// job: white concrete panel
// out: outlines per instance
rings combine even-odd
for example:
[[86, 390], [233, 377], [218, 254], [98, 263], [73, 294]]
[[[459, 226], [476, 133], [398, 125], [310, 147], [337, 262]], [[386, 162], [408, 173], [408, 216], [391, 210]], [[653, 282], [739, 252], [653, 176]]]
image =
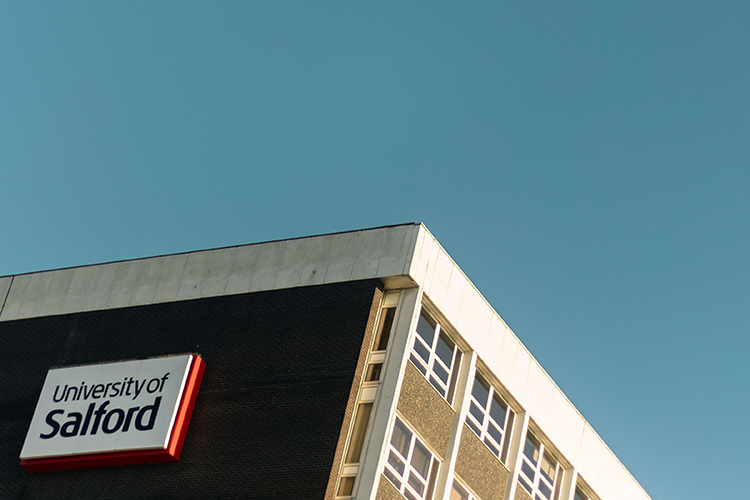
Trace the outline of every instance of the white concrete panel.
[[491, 315], [490, 309], [471, 285], [467, 283], [469, 286], [465, 288], [458, 318], [455, 324], [462, 336], [474, 346], [475, 350], [485, 351], [488, 332], [490, 327]]
[[6, 277], [0, 277], [0, 317], [1, 319], [2, 313], [10, 287], [11, 283], [13, 280], [13, 276], [8, 276]]
[[436, 259], [433, 261], [435, 269], [430, 281], [425, 290], [430, 299], [435, 303], [446, 316], [450, 320], [454, 319], [447, 311], [448, 305], [446, 301], [449, 289], [451, 274], [454, 266], [452, 261], [442, 248], [438, 248]]
[[360, 243], [352, 271], [350, 279], [354, 280], [372, 278], [378, 276], [378, 267], [383, 254], [384, 246], [386, 238], [387, 228], [381, 228], [373, 230], [359, 232], [361, 242]]
[[237, 252], [237, 247], [221, 249], [212, 252], [211, 259], [213, 263], [201, 289], [200, 297], [206, 297], [223, 295], [227, 286], [235, 256]]
[[607, 459], [606, 455], [601, 455], [599, 458], [600, 477], [597, 491], [605, 498], [608, 499], [618, 500], [614, 498], [615, 494], [619, 495], [619, 487], [616, 487], [613, 483], [616, 479], [613, 474], [613, 460]]
[[578, 465], [579, 473], [584, 476], [597, 493], [604, 495], [602, 488], [606, 485], [606, 472], [602, 467], [603, 448], [600, 439], [589, 425], [590, 424], [586, 424], [583, 431], [582, 448], [581, 456]]
[[40, 315], [44, 301], [47, 297], [47, 290], [51, 283], [53, 276], [53, 271], [33, 273], [25, 297], [18, 314], [18, 319]]
[[574, 464], [577, 464], [580, 451], [580, 442], [583, 430], [584, 422], [580, 415], [568, 401], [560, 390], [556, 388], [552, 394], [552, 408], [551, 413], [553, 417], [551, 423], [548, 424], [549, 428], [548, 434], [559, 448], [564, 451], [566, 458]]
[[203, 284], [213, 264], [212, 257], [214, 252], [210, 251], [190, 252], [181, 280], [177, 295], [177, 300], [182, 300], [198, 298], [201, 292]]
[[111, 289], [106, 307], [113, 308], [124, 307], [130, 305], [133, 292], [133, 285], [136, 281], [139, 268], [143, 261], [128, 261], [119, 263], [117, 269], [117, 273]]
[[32, 274], [14, 276], [14, 278], [6, 299], [4, 308], [0, 313], [0, 320], [4, 321], [17, 319], [23, 301], [31, 281]]
[[377, 276], [387, 276], [404, 274], [408, 271], [407, 266], [413, 251], [414, 240], [418, 232], [418, 226], [408, 226], [386, 227], [386, 232], [385, 239], [381, 256], [377, 271]]
[[84, 309], [96, 272], [96, 266], [87, 266], [74, 269], [74, 273], [66, 296], [61, 308], [61, 313], [68, 313], [80, 311]]
[[425, 241], [431, 238], [425, 228], [421, 225], [418, 225], [416, 233], [416, 239], [413, 250], [413, 256], [410, 260], [406, 262], [406, 268], [405, 273], [411, 276], [417, 283], [424, 284], [425, 280], [425, 275], [427, 268], [427, 258], [424, 254], [429, 254], [429, 251], [424, 249]]
[[225, 291], [226, 294], [247, 293], [249, 290], [256, 262], [262, 245], [249, 245], [238, 247], [235, 255], [230, 274]]
[[554, 427], [554, 415], [552, 414], [553, 394], [556, 389], [545, 373], [535, 360], [531, 360], [528, 368], [528, 372], [525, 386], [526, 392], [525, 405], [533, 418], [545, 433], [549, 436], [551, 428]]
[[490, 325], [487, 334], [484, 349], [478, 350], [478, 354], [482, 360], [500, 379], [509, 377], [510, 369], [507, 370], [507, 373], [501, 370], [502, 366], [501, 357], [503, 343], [506, 332], [506, 326], [498, 316], [493, 314], [491, 317]]
[[514, 377], [515, 364], [517, 352], [522, 349], [518, 340], [506, 325], [502, 341], [502, 348], [498, 354], [497, 352], [498, 364], [490, 367], [506, 388], [511, 389], [510, 385]]
[[468, 281], [461, 271], [454, 264], [451, 271], [451, 275], [447, 292], [445, 299], [445, 306], [441, 309], [455, 326], [457, 324], [462, 303], [464, 299], [464, 295], [471, 287]]
[[309, 238], [308, 246], [308, 250], [302, 270], [299, 283], [301, 286], [321, 284], [324, 282], [331, 252], [331, 238], [317, 237]]
[[110, 292], [115, 281], [117, 274], [119, 263], [112, 263], [95, 266], [95, 272], [88, 292], [86, 295], [86, 301], [83, 310], [87, 311], [105, 309], [109, 298]]
[[622, 486], [621, 493], [621, 498], [629, 500], [650, 500], [650, 498], [643, 490], [637, 482], [629, 475], [630, 479], [624, 482]]
[[154, 296], [153, 303], [159, 303], [173, 301], [176, 299], [182, 280], [185, 268], [189, 259], [189, 255], [183, 254], [166, 257], [163, 263], [162, 270]]
[[74, 275], [74, 269], [64, 269], [52, 271], [52, 278], [46, 291], [40, 314], [43, 315], [48, 315], [61, 314], [64, 303]]
[[282, 242], [273, 242], [260, 245], [258, 256], [250, 285], [250, 292], [272, 289], [275, 281], [278, 268], [277, 264], [281, 248]]
[[441, 248], [435, 239], [430, 234], [426, 232], [425, 239], [423, 244], [421, 253], [425, 264], [425, 270], [423, 288], [425, 293], [429, 295], [435, 276], [438, 256], [441, 252]]
[[626, 478], [626, 474], [619, 462], [612, 457], [610, 461], [611, 465], [608, 480], [608, 485], [609, 491], [607, 497], [608, 499], [619, 500], [630, 500], [622, 497], [622, 486]]
[[133, 288], [130, 300], [130, 305], [134, 306], [151, 304], [154, 299], [161, 275], [161, 271], [169, 257], [157, 257], [142, 260], [138, 262], [135, 279], [132, 285]]
[[330, 258], [324, 281], [326, 283], [330, 283], [344, 281], [350, 279], [360, 242], [360, 237], [359, 232], [355, 233], [344, 233], [332, 235]]
[[530, 400], [527, 383], [528, 372], [531, 364], [535, 362], [528, 352], [524, 348], [520, 344], [513, 362], [513, 369], [510, 381], [508, 387], [525, 408]]
[[310, 245], [310, 238], [299, 239], [286, 241], [281, 247], [281, 251], [278, 263], [278, 269], [273, 286], [274, 289], [288, 288], [297, 286], [300, 281], [303, 267]]

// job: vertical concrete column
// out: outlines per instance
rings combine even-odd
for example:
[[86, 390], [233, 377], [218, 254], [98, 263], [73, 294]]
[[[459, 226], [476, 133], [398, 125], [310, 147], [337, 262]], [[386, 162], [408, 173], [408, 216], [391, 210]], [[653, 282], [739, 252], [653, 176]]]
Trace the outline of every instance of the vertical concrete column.
[[357, 500], [374, 500], [377, 493], [380, 475], [386, 455], [389, 437], [409, 353], [412, 333], [415, 329], [419, 314], [422, 292], [421, 288], [402, 289], [402, 291], [383, 369], [380, 387], [375, 401], [366, 443], [362, 453], [357, 481], [352, 497]]
[[560, 497], [559, 500], [574, 500], [575, 490], [576, 485], [577, 481], [577, 470], [575, 467], [571, 467], [564, 470], [563, 481], [561, 487]]
[[472, 383], [476, 367], [477, 352], [472, 351], [464, 353], [458, 378], [454, 402], [454, 408], [458, 408], [451, 430], [451, 437], [445, 462], [438, 477], [435, 499], [449, 500], [454, 472], [463, 429], [463, 423], [469, 408]]
[[524, 411], [518, 415], [518, 425], [514, 426], [508, 460], [511, 474], [506, 489], [505, 500], [513, 500], [517, 486], [518, 480], [518, 475], [520, 470], [523, 450], [525, 439], [528, 429], [530, 417], [528, 411]]

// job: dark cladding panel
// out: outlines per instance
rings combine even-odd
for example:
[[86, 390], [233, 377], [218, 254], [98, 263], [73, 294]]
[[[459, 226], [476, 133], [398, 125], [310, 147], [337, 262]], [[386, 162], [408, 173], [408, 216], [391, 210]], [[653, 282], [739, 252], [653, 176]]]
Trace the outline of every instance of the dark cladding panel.
[[[0, 495], [4, 498], [185, 498], [224, 497], [258, 499], [323, 499], [374, 295], [379, 282], [368, 280], [39, 318], [0, 323], [0, 378]], [[201, 353], [207, 367], [180, 462], [30, 474], [20, 468], [18, 457], [47, 370], [54, 365], [69, 365], [151, 357], [188, 352]]]

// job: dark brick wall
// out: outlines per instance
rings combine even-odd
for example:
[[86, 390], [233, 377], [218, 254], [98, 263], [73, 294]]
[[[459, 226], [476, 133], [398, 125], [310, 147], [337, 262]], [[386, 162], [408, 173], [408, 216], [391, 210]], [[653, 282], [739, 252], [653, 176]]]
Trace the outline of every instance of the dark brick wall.
[[[0, 324], [0, 498], [234, 498], [288, 500], [323, 499], [328, 482], [373, 301], [381, 285], [375, 280], [343, 283], [14, 321]], [[18, 458], [46, 373], [50, 367], [149, 357], [189, 352], [201, 353], [207, 365], [180, 462], [30, 474], [20, 467]]]

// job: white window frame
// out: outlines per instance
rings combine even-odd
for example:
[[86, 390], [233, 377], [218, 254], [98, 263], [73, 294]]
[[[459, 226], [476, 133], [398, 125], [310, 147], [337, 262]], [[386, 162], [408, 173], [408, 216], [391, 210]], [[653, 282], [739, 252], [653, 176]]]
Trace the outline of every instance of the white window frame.
[[574, 500], [599, 500], [599, 497], [593, 493], [591, 489], [579, 475], [578, 480], [575, 488], [574, 495]]
[[[340, 476], [337, 482], [335, 500], [350, 500], [352, 495], [339, 495], [343, 481], [350, 479], [356, 482], [369, 430], [369, 426], [374, 414], [374, 405], [383, 374], [382, 369], [386, 357], [388, 344], [393, 331], [394, 325], [390, 324], [390, 329], [386, 334], [385, 349], [375, 350], [378, 346], [376, 344], [382, 332], [384, 317], [387, 310], [391, 310], [394, 317], [399, 303], [400, 292], [393, 292], [384, 294], [375, 327], [376, 333], [373, 337], [368, 360], [363, 377], [366, 377], [373, 365], [381, 364], [380, 375], [375, 379], [369, 380], [365, 379], [361, 386], [355, 412], [351, 421], [341, 468]], [[364, 405], [371, 405], [368, 421], [359, 423], [364, 426], [363, 433], [358, 436], [360, 440], [356, 443], [362, 447], [357, 462], [348, 462], [347, 458], [354, 443], [356, 424]]]
[[[457, 371], [457, 367], [460, 354], [458, 346], [444, 330], [441, 324], [422, 306], [410, 355], [410, 359], [435, 389], [450, 403], [452, 398], [452, 384]], [[441, 337], [448, 346], [447, 340], [453, 345], [449, 367], [445, 362], [437, 353]], [[430, 343], [418, 332], [423, 321], [435, 324], [433, 339]], [[440, 371], [447, 373], [446, 380], [441, 376]]]
[[[385, 462], [383, 473], [399, 491], [403, 495], [410, 500], [428, 500], [427, 495], [431, 486], [431, 481], [438, 471], [440, 463], [436, 456], [406, 423], [397, 416], [394, 425], [388, 445], [388, 455]], [[428, 454], [429, 465], [425, 476], [415, 468], [412, 462], [415, 457], [414, 452], [419, 448]], [[393, 442], [395, 433], [399, 422], [410, 435], [409, 442], [404, 451], [397, 448]], [[423, 483], [423, 489], [421, 494], [410, 481], [413, 477], [419, 483]], [[399, 462], [404, 472], [399, 472], [397, 466]]]
[[[503, 463], [507, 462], [508, 441], [512, 432], [512, 428], [515, 418], [515, 413], [505, 400], [490, 382], [477, 371], [471, 387], [469, 409], [467, 413], [465, 422], [474, 432]], [[492, 404], [495, 398], [499, 399], [505, 407], [505, 413], [503, 422], [498, 422], [491, 413]], [[484, 405], [476, 398], [474, 389], [476, 384], [489, 387], [487, 400]], [[500, 441], [494, 436], [492, 425], [500, 435]], [[479, 419], [475, 413], [480, 413]]]
[[[521, 453], [522, 457], [518, 480], [519, 484], [532, 496], [533, 500], [557, 500], [559, 493], [559, 488], [562, 481], [563, 467], [543, 442], [536, 438], [532, 432], [528, 432]], [[549, 478], [542, 468], [546, 458], [555, 464], [555, 469], [551, 478]], [[538, 455], [536, 464], [533, 461], [533, 457], [528, 456], [530, 445], [536, 449]], [[544, 494], [545, 489], [549, 490], [549, 495]]]

